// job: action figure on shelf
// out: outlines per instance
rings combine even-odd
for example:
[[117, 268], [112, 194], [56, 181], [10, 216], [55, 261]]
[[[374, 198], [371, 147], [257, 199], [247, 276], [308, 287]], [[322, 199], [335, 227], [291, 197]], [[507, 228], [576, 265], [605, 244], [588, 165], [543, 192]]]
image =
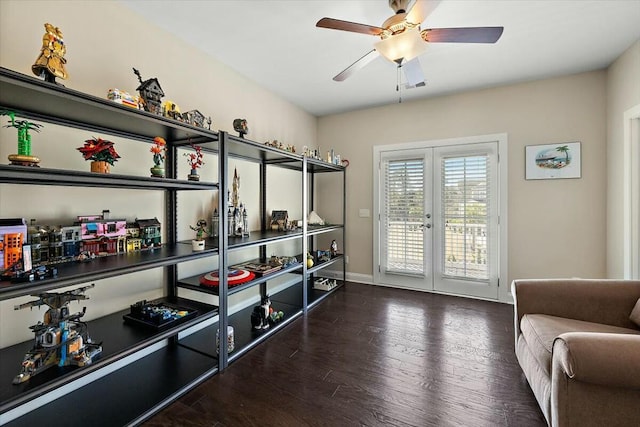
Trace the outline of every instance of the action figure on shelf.
[[259, 306], [255, 306], [251, 315], [251, 322], [253, 329], [257, 330], [264, 329], [268, 329], [270, 325], [269, 324], [270, 307], [271, 303], [269, 295], [265, 295], [265, 296], [261, 298], [261, 303]]
[[90, 364], [102, 351], [101, 343], [93, 343], [88, 333], [86, 322], [79, 321], [86, 311], [86, 306], [81, 313], [70, 314], [67, 304], [71, 301], [89, 299], [83, 292], [95, 286], [94, 284], [61, 293], [44, 293], [37, 295], [37, 300], [15, 306], [14, 310], [36, 307], [46, 304], [49, 308], [44, 315], [43, 322], [39, 322], [31, 327], [35, 335], [33, 348], [25, 354], [20, 373], [13, 379], [13, 384], [19, 384], [25, 382], [35, 375], [53, 366], [63, 367], [72, 365], [82, 367]]
[[34, 131], [38, 132], [42, 125], [33, 123], [26, 120], [16, 120], [14, 111], [2, 110], [0, 114], [9, 116], [11, 123], [3, 127], [15, 127], [18, 131], [18, 153], [9, 155], [8, 158], [12, 165], [29, 166], [33, 166], [37, 167], [40, 160], [38, 157], [32, 156], [31, 147], [31, 136], [28, 131]]
[[55, 81], [56, 77], [63, 79], [68, 79], [68, 74], [65, 68], [66, 60], [64, 56], [66, 52], [62, 33], [60, 29], [46, 22], [44, 25], [46, 31], [42, 39], [42, 45], [40, 54], [32, 66], [32, 72], [37, 76], [44, 78], [45, 81], [56, 84], [60, 84]]
[[248, 127], [246, 119], [234, 119], [233, 123], [233, 127], [235, 131], [239, 133], [239, 138], [244, 138], [245, 135], [249, 133]]
[[332, 240], [330, 248], [331, 256], [331, 257], [335, 257], [338, 253], [338, 246], [336, 240]]

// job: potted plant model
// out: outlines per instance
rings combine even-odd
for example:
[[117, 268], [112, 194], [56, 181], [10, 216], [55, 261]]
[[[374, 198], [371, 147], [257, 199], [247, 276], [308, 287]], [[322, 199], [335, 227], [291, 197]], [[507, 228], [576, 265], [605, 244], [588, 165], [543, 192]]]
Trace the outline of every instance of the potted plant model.
[[150, 170], [152, 177], [156, 177], [165, 178], [165, 171], [164, 164], [166, 148], [166, 141], [161, 137], [155, 137], [153, 141], [154, 143], [150, 150], [153, 154], [153, 158], [154, 166]]
[[114, 143], [110, 141], [95, 137], [92, 139], [86, 140], [83, 147], [78, 147], [77, 150], [81, 152], [85, 160], [91, 160], [91, 172], [102, 173], [110, 173], [110, 166], [113, 166], [115, 161], [120, 158], [114, 147]]
[[199, 176], [197, 172], [197, 169], [204, 165], [203, 159], [202, 148], [199, 146], [192, 144], [192, 148], [196, 151], [193, 153], [183, 153], [187, 158], [188, 163], [190, 167], [190, 173], [188, 176], [188, 180], [199, 181]]
[[196, 238], [192, 242], [192, 249], [195, 251], [201, 251], [205, 249], [205, 234], [209, 235], [206, 229], [207, 225], [206, 220], [200, 219], [197, 223], [196, 227], [190, 226], [192, 230], [196, 231]]

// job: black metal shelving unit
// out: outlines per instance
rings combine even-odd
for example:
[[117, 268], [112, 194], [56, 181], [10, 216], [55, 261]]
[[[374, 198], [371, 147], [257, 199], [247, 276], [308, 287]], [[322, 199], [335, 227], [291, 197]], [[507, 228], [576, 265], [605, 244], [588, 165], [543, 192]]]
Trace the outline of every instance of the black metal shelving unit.
[[[200, 128], [119, 105], [110, 101], [43, 81], [0, 67], [0, 109], [14, 110], [19, 117], [118, 136], [129, 140], [150, 143], [156, 135], [167, 140], [166, 179], [111, 174], [104, 175], [75, 171], [0, 165], [0, 183], [107, 188], [163, 192], [165, 196], [165, 241], [161, 247], [141, 252], [103, 257], [85, 263], [59, 264], [57, 277], [23, 284], [0, 282], [0, 301], [153, 268], [163, 268], [168, 295], [162, 300], [197, 309], [198, 315], [187, 321], [160, 331], [142, 330], [123, 323], [124, 310], [89, 322], [89, 332], [94, 340], [103, 342], [103, 353], [90, 367], [49, 369], [20, 386], [13, 386], [10, 380], [17, 373], [23, 353], [32, 345], [31, 341], [1, 349], [0, 390], [0, 425], [32, 425], [46, 418], [48, 425], [62, 425], [67, 420], [59, 416], [72, 404], [83, 411], [73, 415], [93, 424], [126, 425], [139, 423], [204, 380], [226, 368], [228, 364], [293, 321], [335, 290], [323, 292], [312, 289], [313, 278], [329, 266], [342, 264], [342, 284], [345, 278], [345, 257], [341, 256], [309, 268], [301, 255], [299, 264], [229, 289], [226, 275], [221, 275], [219, 288], [215, 289], [199, 286], [199, 275], [178, 280], [179, 263], [217, 256], [210, 270], [226, 271], [230, 266], [228, 253], [257, 247], [261, 259], [267, 258], [267, 244], [300, 241], [303, 255], [314, 249], [316, 238], [326, 233], [341, 233], [344, 248], [344, 224], [346, 219], [345, 168], [278, 149], [221, 132]], [[230, 158], [257, 163], [260, 169], [260, 209], [261, 229], [244, 238], [231, 237], [225, 221], [220, 221], [217, 235], [229, 237], [206, 239], [205, 251], [192, 251], [191, 242], [177, 241], [177, 193], [184, 191], [218, 191], [218, 212], [227, 212]], [[266, 199], [268, 166], [301, 172], [302, 210], [305, 216], [313, 207], [315, 175], [326, 173], [341, 173], [343, 177], [343, 202], [342, 225], [310, 226], [304, 219], [302, 229], [286, 232], [268, 231]], [[284, 320], [267, 330], [252, 330], [250, 319], [252, 304], [234, 313], [228, 313], [228, 296], [256, 287], [264, 296], [271, 280], [284, 282], [271, 297], [273, 308], [285, 312]], [[177, 179], [177, 149], [197, 144], [218, 156], [218, 182], [196, 182]], [[225, 339], [221, 339], [222, 353], [215, 348], [216, 331], [226, 331], [229, 324], [235, 326], [235, 351], [227, 355]], [[178, 296], [180, 288], [218, 296], [218, 305], [205, 304]], [[209, 324], [192, 334], [185, 331], [204, 322]], [[15, 412], [28, 405], [28, 410], [16, 417]]]
[[[129, 310], [115, 313], [87, 322], [91, 337], [102, 344], [103, 352], [89, 365], [82, 368], [70, 367], [52, 367], [22, 384], [12, 385], [12, 379], [18, 372], [25, 353], [32, 345], [32, 340], [0, 350], [0, 424], [19, 425], [33, 425], [33, 419], [47, 419], [47, 425], [54, 425], [60, 418], [60, 407], [82, 408], [80, 416], [88, 415], [92, 425], [100, 424], [95, 420], [114, 420], [114, 415], [124, 425], [148, 417], [168, 402], [218, 371], [217, 360], [181, 347], [177, 339], [179, 332], [205, 321], [212, 321], [218, 314], [218, 307], [178, 297], [174, 291], [178, 263], [218, 254], [218, 248], [209, 244], [204, 251], [193, 252], [190, 242], [178, 242], [177, 237], [177, 193], [183, 191], [217, 191], [218, 183], [177, 180], [176, 150], [186, 142], [215, 144], [219, 137], [218, 133], [118, 105], [113, 102], [39, 80], [4, 68], [0, 68], [0, 109], [14, 111], [20, 117], [118, 136], [134, 141], [151, 142], [155, 136], [163, 136], [167, 142], [166, 178], [157, 178], [111, 174], [106, 175], [67, 170], [1, 165], [0, 170], [0, 184], [92, 187], [163, 192], [165, 199], [165, 236], [160, 247], [138, 252], [100, 257], [83, 263], [63, 263], [56, 265], [58, 272], [56, 277], [25, 283], [0, 282], [0, 301], [27, 295], [34, 295], [64, 287], [156, 268], [164, 268], [165, 282], [157, 285], [170, 291], [161, 301], [196, 310], [197, 314], [186, 321], [160, 330], [146, 330], [123, 323], [123, 317]], [[136, 399], [126, 399], [129, 388], [136, 391]], [[92, 413], [89, 408], [97, 405], [102, 409]], [[111, 411], [114, 406], [123, 410]], [[111, 389], [104, 392], [107, 383]]]

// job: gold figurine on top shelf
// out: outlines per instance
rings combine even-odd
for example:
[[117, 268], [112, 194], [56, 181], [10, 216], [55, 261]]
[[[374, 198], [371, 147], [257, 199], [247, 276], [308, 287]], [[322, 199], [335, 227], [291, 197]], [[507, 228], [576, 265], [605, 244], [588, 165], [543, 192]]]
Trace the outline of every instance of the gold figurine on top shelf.
[[42, 46], [40, 54], [32, 66], [32, 71], [36, 76], [43, 77], [45, 81], [58, 84], [55, 80], [57, 76], [62, 79], [68, 79], [68, 74], [65, 68], [66, 60], [64, 56], [66, 53], [66, 48], [64, 44], [63, 35], [60, 29], [48, 23], [44, 24], [46, 31], [42, 39]]

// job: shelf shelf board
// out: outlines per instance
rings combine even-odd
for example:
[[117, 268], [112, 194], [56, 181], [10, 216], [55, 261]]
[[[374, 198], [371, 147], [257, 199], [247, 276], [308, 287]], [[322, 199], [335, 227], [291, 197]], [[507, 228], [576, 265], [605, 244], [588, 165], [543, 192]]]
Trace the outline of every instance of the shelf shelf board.
[[[273, 308], [285, 313], [284, 320], [266, 330], [253, 330], [250, 318], [253, 311], [253, 306], [247, 307], [229, 316], [228, 324], [234, 327], [235, 349], [229, 356], [229, 361], [233, 361], [278, 331], [298, 317], [302, 315], [302, 288], [301, 282], [270, 296]], [[209, 354], [213, 357], [217, 357], [215, 345], [216, 341], [216, 332], [218, 328], [218, 322], [180, 340], [180, 344], [186, 347], [205, 354]]]
[[68, 88], [49, 83], [31, 76], [0, 67], [0, 107], [14, 111], [21, 117], [67, 126], [120, 136], [125, 138], [145, 141], [150, 143], [156, 135], [164, 137], [168, 144], [183, 141], [188, 141], [196, 144], [209, 143], [218, 140], [218, 133], [207, 129], [199, 128], [177, 121], [121, 105], [106, 99], [106, 92], [104, 99]]
[[[46, 425], [52, 427], [64, 427], [77, 424], [82, 420], [96, 427], [120, 425], [137, 425], [208, 378], [217, 373], [217, 360], [181, 346], [169, 345], [118, 370], [6, 424], [10, 427], [42, 425], [45, 419]], [[72, 414], [68, 411], [73, 407]]]
[[311, 158], [307, 158], [307, 172], [312, 173], [335, 172], [340, 172], [345, 171], [346, 167], [342, 165], [338, 165]]
[[22, 283], [12, 283], [8, 281], [0, 281], [0, 301], [20, 296], [37, 294], [50, 290], [76, 284], [89, 282], [119, 275], [131, 273], [157, 267], [172, 265], [178, 262], [210, 256], [217, 253], [217, 248], [208, 248], [203, 251], [193, 252], [190, 242], [170, 245], [166, 244], [158, 248], [125, 254], [106, 256], [83, 262], [70, 262], [57, 264], [58, 273], [57, 277]]
[[335, 224], [333, 225], [308, 225], [307, 234], [308, 235], [310, 236], [324, 233], [336, 230], [339, 230], [344, 228], [344, 226], [339, 224]]
[[[228, 247], [229, 251], [244, 249], [251, 247], [293, 239], [302, 237], [302, 229], [298, 229], [293, 231], [280, 232], [276, 231], [251, 231], [249, 237], [241, 237], [229, 236], [228, 241]], [[211, 237], [206, 239], [205, 240], [206, 247], [218, 248], [218, 237]]]
[[22, 404], [38, 396], [79, 378], [138, 351], [149, 345], [174, 335], [178, 332], [217, 315], [218, 309], [214, 306], [182, 298], [170, 298], [167, 297], [152, 301], [169, 303], [198, 311], [197, 315], [190, 319], [174, 326], [159, 330], [136, 326], [124, 323], [122, 315], [130, 313], [129, 309], [124, 310], [87, 322], [89, 335], [96, 342], [102, 342], [103, 351], [91, 365], [81, 368], [71, 366], [67, 367], [51, 367], [24, 383], [16, 385], [12, 384], [13, 377], [19, 372], [25, 352], [31, 349], [33, 344], [32, 340], [25, 342], [0, 350], [0, 358], [2, 362], [0, 366], [0, 414]]
[[328, 261], [325, 261], [314, 264], [312, 267], [307, 269], [307, 274], [311, 274], [316, 272], [327, 267], [344, 259], [344, 256], [341, 254], [335, 256]]
[[[232, 287], [228, 289], [228, 296], [233, 294], [274, 279], [280, 276], [301, 271], [303, 265], [300, 263], [294, 266], [279, 270], [273, 273], [258, 277], [254, 280]], [[201, 286], [199, 280], [202, 275], [198, 275], [178, 280], [177, 287], [189, 289], [213, 295], [219, 295], [218, 287], [209, 287]]]
[[72, 186], [95, 187], [128, 188], [150, 190], [209, 190], [218, 188], [218, 184], [205, 182], [159, 178], [130, 176], [114, 174], [101, 174], [95, 173], [46, 168], [9, 165], [0, 165], [0, 183]]
[[313, 288], [313, 283], [309, 280], [307, 284], [308, 286], [308, 301], [307, 303], [309, 308], [311, 308], [318, 304], [323, 300], [333, 293], [340, 289], [344, 286], [344, 282], [341, 280], [335, 279], [338, 284], [335, 288], [329, 291], [324, 291]]

